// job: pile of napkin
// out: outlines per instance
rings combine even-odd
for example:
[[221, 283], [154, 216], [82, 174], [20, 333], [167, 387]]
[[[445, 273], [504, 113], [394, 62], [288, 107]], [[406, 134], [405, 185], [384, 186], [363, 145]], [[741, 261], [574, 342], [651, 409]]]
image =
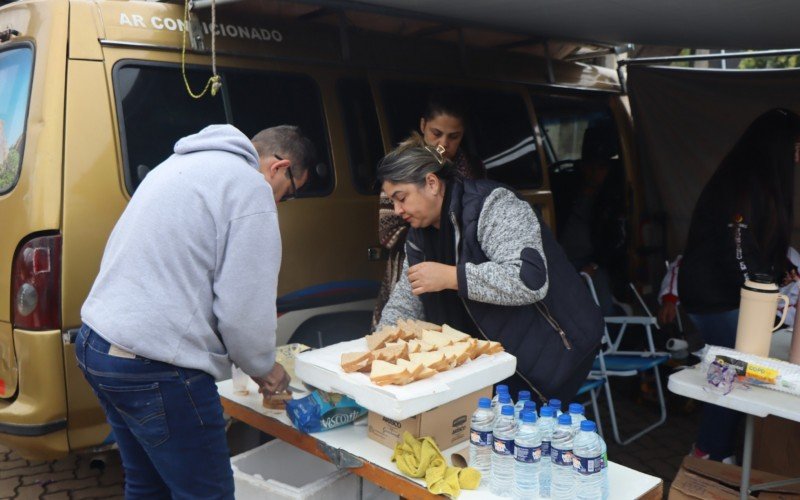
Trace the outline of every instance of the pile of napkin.
[[429, 491], [434, 494], [442, 494], [454, 499], [460, 495], [461, 489], [477, 489], [480, 483], [481, 475], [476, 469], [469, 467], [463, 468], [448, 466], [441, 452], [431, 437], [415, 438], [409, 433], [405, 432], [401, 443], [396, 444], [392, 460], [405, 475], [415, 478], [424, 478]]

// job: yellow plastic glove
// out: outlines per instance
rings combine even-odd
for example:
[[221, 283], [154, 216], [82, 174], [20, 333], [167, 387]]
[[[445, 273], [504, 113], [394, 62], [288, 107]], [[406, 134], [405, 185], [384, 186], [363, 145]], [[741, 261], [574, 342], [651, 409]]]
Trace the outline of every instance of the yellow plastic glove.
[[431, 493], [445, 495], [451, 498], [458, 498], [461, 489], [476, 489], [480, 483], [481, 473], [472, 468], [448, 467], [444, 458], [435, 442], [429, 437], [418, 439], [405, 432], [403, 436], [403, 441], [396, 445], [392, 460], [396, 462], [401, 472], [408, 476], [416, 478], [425, 478], [426, 486]]

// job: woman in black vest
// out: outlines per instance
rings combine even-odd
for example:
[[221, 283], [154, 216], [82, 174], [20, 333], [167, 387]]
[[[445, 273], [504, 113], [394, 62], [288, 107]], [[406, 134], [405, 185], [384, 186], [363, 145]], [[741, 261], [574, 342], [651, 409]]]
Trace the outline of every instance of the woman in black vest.
[[602, 317], [583, 283], [550, 232], [529, 204], [503, 185], [487, 180], [456, 179], [449, 160], [432, 147], [403, 146], [388, 154], [379, 164], [378, 175], [385, 195], [392, 201], [395, 213], [410, 225], [402, 274], [383, 311], [380, 326], [396, 323], [397, 319], [412, 318], [447, 324], [474, 336], [501, 342], [506, 350], [517, 357], [517, 376], [508, 381], [512, 389], [529, 389], [542, 402], [547, 398], [572, 399], [587, 376], [600, 343], [603, 329]]
[[[760, 273], [779, 284], [783, 281], [787, 262], [786, 256], [793, 227], [794, 182], [795, 170], [800, 162], [800, 117], [787, 109], [774, 109], [761, 115], [750, 125], [724, 159], [704, 188], [695, 206], [678, 278], [679, 296], [683, 306], [706, 343], [733, 348], [735, 343], [739, 311], [740, 290], [745, 281]], [[733, 456], [740, 413], [714, 405], [705, 405], [694, 453], [697, 456], [719, 461], [726, 460]]]

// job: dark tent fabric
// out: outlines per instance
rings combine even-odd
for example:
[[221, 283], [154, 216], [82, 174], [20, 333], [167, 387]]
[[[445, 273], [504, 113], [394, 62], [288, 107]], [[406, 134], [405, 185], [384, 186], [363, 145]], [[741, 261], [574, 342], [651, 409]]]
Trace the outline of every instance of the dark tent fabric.
[[[636, 66], [628, 67], [628, 89], [641, 162], [647, 210], [651, 212], [664, 211], [667, 215], [669, 239], [668, 249], [671, 257], [681, 253], [689, 227], [692, 211], [702, 189], [720, 162], [747, 127], [757, 116], [771, 108], [783, 107], [800, 113], [800, 69], [748, 71]], [[800, 241], [797, 225], [800, 220], [800, 203], [795, 202], [795, 222], [794, 243]], [[800, 175], [795, 175], [796, 181], [800, 181]]]

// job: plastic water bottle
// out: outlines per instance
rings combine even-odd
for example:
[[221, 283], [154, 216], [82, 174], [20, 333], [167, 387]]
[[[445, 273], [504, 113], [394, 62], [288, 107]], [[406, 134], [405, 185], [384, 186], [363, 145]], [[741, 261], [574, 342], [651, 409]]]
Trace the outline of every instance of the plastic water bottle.
[[603, 462], [602, 479], [602, 495], [603, 500], [608, 499], [609, 495], [608, 463], [607, 446], [603, 438], [597, 434], [600, 442]]
[[[527, 411], [531, 411], [537, 417], [536, 408], [536, 403], [532, 401], [525, 401], [524, 406], [521, 413]], [[518, 432], [523, 420], [519, 417], [516, 421], [517, 427]], [[538, 420], [538, 416], [537, 418], [536, 420]]]
[[531, 401], [531, 395], [530, 391], [521, 390], [518, 394], [518, 400], [515, 405], [515, 417], [518, 421], [520, 418], [520, 412], [524, 409], [524, 405], [526, 401]]
[[540, 412], [540, 417], [537, 424], [542, 442], [542, 458], [540, 464], [540, 472], [539, 483], [540, 485], [539, 496], [545, 498], [550, 497], [551, 475], [551, 442], [556, 422], [553, 408], [549, 406], [544, 406]]
[[521, 414], [522, 423], [517, 432], [515, 439], [515, 460], [513, 497], [517, 500], [525, 500], [537, 497], [539, 493], [539, 475], [541, 456], [541, 437], [536, 422], [536, 413], [524, 409]]
[[491, 478], [490, 489], [493, 494], [503, 497], [511, 496], [514, 474], [514, 443], [516, 428], [514, 420], [514, 408], [510, 405], [503, 405], [500, 415], [495, 421], [493, 429], [493, 450], [491, 462]]
[[585, 420], [580, 423], [580, 429], [573, 442], [573, 462], [575, 481], [575, 498], [581, 500], [592, 500], [605, 499], [607, 494], [603, 489], [603, 471], [605, 470], [603, 462], [603, 453], [600, 436], [596, 432], [596, 426], [593, 421]]
[[495, 388], [495, 394], [491, 401], [491, 405], [492, 409], [495, 409], [499, 402], [499, 396], [504, 393], [509, 395], [509, 389], [507, 385], [503, 384], [498, 384]]
[[558, 423], [555, 428], [551, 442], [551, 476], [550, 497], [557, 500], [572, 500], [574, 494], [575, 478], [573, 470], [573, 462], [572, 458], [573, 444], [573, 435], [571, 418], [569, 414], [563, 414], [558, 417]]
[[569, 413], [572, 419], [573, 432], [576, 436], [580, 428], [581, 422], [586, 420], [585, 416], [584, 414], [585, 410], [582, 404], [578, 403], [571, 403], [569, 406]]
[[562, 409], [561, 411], [562, 404], [561, 400], [557, 399], [550, 399], [549, 402], [549, 406], [553, 408], [554, 408], [555, 412], [554, 416], [557, 418], [562, 414]]
[[478, 407], [471, 417], [470, 444], [469, 448], [470, 460], [470, 466], [481, 472], [481, 482], [488, 484], [489, 475], [491, 471], [491, 462], [493, 439], [492, 431], [494, 423], [494, 413], [491, 407], [491, 399], [484, 397], [479, 399]]
[[[507, 393], [499, 393], [498, 404], [494, 407], [495, 419], [499, 418], [503, 406], [507, 405], [512, 406], [512, 410], [514, 405], [509, 394]], [[512, 415], [513, 418], [513, 412]]]

